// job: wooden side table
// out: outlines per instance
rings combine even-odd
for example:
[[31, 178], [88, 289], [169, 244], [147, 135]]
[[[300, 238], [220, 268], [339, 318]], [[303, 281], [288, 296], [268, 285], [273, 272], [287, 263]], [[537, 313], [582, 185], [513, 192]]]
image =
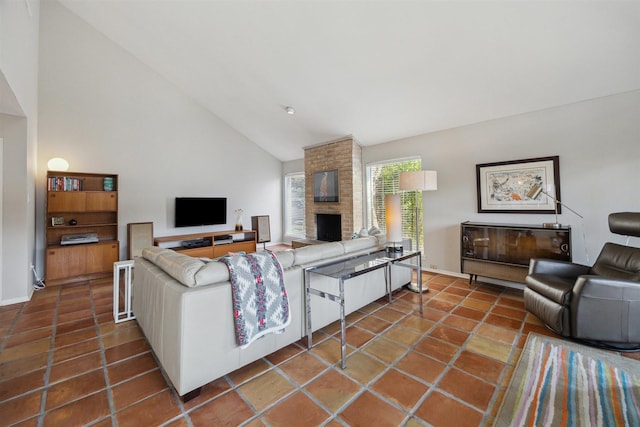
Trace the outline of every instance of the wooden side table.
[[326, 243], [328, 242], [324, 241], [308, 239], [296, 239], [298, 240], [293, 240], [291, 241], [291, 245], [292, 249], [294, 249], [311, 245]]

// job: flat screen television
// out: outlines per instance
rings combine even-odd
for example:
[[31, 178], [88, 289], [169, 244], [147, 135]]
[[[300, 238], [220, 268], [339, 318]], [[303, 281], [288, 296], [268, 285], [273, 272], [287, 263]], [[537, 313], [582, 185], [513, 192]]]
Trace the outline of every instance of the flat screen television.
[[185, 227], [211, 225], [226, 224], [227, 199], [222, 197], [175, 197], [175, 227]]

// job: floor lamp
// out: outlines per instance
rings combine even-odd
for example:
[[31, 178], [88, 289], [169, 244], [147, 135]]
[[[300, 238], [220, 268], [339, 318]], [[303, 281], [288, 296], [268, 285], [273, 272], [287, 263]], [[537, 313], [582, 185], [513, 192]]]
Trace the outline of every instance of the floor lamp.
[[[437, 171], [411, 171], [407, 172], [401, 172], [399, 176], [399, 187], [401, 191], [432, 191], [437, 190]], [[420, 243], [419, 228], [419, 217], [420, 209], [416, 203], [415, 210], [415, 222], [416, 244], [415, 250], [419, 250]], [[408, 288], [412, 291], [417, 292], [421, 291], [417, 288], [417, 284], [412, 282]], [[423, 284], [422, 287], [422, 292], [428, 291], [428, 287]]]

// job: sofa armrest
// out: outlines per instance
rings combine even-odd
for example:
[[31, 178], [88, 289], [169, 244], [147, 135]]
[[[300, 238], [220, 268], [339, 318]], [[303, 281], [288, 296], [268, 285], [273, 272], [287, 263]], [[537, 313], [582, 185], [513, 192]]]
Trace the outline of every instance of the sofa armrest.
[[626, 343], [640, 343], [640, 282], [621, 279], [608, 278], [594, 275], [583, 275], [577, 279], [571, 304], [572, 330], [572, 335], [577, 338], [599, 341]]
[[589, 274], [590, 267], [583, 265], [559, 260], [539, 258], [534, 258], [530, 260], [529, 270], [529, 274], [539, 274], [559, 276], [567, 278], [576, 278], [581, 275]]

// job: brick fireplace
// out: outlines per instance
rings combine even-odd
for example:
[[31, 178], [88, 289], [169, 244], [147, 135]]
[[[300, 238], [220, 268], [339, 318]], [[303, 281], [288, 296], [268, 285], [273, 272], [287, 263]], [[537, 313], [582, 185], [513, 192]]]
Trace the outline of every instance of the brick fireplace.
[[[362, 148], [352, 136], [349, 136], [338, 140], [305, 148], [304, 164], [305, 168], [305, 212], [306, 220], [305, 227], [307, 239], [318, 239], [316, 214], [339, 214], [341, 221], [341, 239], [350, 239], [353, 233], [359, 231], [363, 225], [363, 193], [362, 160]], [[314, 177], [317, 172], [337, 171], [338, 193], [338, 201], [332, 201], [328, 202], [314, 201]]]
[[341, 214], [334, 214], [318, 213], [315, 215], [316, 231], [316, 239], [324, 241], [337, 241], [342, 240]]

